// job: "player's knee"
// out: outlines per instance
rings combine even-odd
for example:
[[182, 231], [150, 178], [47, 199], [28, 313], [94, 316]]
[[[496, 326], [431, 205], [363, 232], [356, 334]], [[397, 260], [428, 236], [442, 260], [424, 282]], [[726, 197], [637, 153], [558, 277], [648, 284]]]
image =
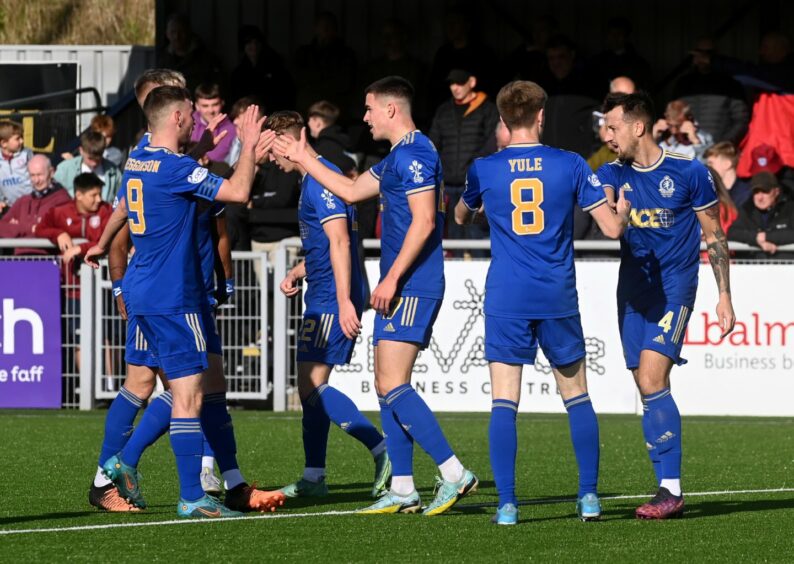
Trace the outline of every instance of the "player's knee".
[[124, 387], [139, 398], [148, 398], [152, 393], [154, 389], [156, 378], [156, 373], [148, 367], [141, 366], [129, 365], [127, 377], [125, 380]]

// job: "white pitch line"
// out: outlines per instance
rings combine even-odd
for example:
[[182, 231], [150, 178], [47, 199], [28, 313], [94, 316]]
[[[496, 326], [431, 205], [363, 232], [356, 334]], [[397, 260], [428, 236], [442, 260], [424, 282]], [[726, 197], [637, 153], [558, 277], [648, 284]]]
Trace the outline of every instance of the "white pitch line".
[[[299, 513], [272, 513], [222, 519], [199, 519], [195, 520], [187, 519], [125, 523], [116, 523], [100, 525], [89, 525], [53, 528], [15, 529], [0, 530], [0, 536], [26, 534], [68, 532], [122, 528], [179, 525], [212, 524], [224, 523], [232, 521], [282, 519], [333, 516], [343, 516], [357, 514], [357, 510], [341, 511], [309, 512]], [[742, 490], [729, 490], [702, 492], [687, 492], [686, 497], [775, 493], [785, 493], [794, 492], [794, 488], [774, 488], [770, 489]], [[556, 498], [552, 499], [528, 500], [519, 502], [519, 505], [539, 505], [576, 502], [574, 498]], [[647, 498], [649, 494], [602, 496], [601, 500], [618, 500]], [[456, 506], [460, 509], [469, 509], [496, 507], [497, 503], [482, 503], [480, 504], [463, 504]]]

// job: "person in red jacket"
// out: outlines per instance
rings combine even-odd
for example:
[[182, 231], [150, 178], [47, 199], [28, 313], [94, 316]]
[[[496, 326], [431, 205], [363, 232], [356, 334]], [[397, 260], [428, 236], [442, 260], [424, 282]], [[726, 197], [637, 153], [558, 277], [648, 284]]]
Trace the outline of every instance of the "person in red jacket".
[[[0, 220], [0, 238], [37, 238], [36, 228], [48, 210], [52, 208], [71, 201], [67, 191], [59, 184], [53, 181], [54, 170], [49, 159], [43, 155], [34, 155], [28, 163], [28, 170], [33, 189], [32, 193], [20, 197]], [[16, 248], [14, 255], [49, 254], [49, 250], [38, 248]]]

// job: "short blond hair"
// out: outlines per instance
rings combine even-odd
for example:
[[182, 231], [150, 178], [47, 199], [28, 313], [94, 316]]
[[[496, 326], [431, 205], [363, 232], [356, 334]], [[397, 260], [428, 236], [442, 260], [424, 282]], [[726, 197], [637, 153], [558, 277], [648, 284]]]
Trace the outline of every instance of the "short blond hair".
[[502, 120], [511, 131], [518, 128], [530, 128], [537, 118], [538, 113], [545, 106], [547, 95], [544, 89], [534, 82], [517, 80], [510, 82], [499, 91], [496, 100], [497, 107]]

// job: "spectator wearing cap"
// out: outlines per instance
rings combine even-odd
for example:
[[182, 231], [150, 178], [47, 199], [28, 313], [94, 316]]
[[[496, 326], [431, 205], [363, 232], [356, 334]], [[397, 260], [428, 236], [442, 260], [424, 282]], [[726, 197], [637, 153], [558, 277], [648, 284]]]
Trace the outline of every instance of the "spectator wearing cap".
[[794, 202], [786, 198], [775, 175], [767, 171], [763, 171], [754, 175], [751, 180], [752, 198], [739, 208], [739, 215], [728, 231], [729, 240], [757, 246], [762, 250], [765, 256], [775, 255], [780, 245], [794, 244]]
[[72, 159], [62, 161], [57, 167], [54, 177], [55, 181], [62, 185], [73, 198], [75, 194], [74, 181], [77, 176], [84, 173], [94, 173], [103, 183], [101, 197], [104, 202], [113, 201], [120, 186], [122, 174], [119, 168], [110, 161], [103, 157], [106, 146], [106, 140], [103, 134], [97, 131], [88, 130], [81, 134], [80, 141], [79, 156]]
[[[70, 201], [69, 195], [61, 185], [53, 181], [54, 170], [49, 159], [43, 155], [34, 155], [28, 163], [28, 169], [33, 191], [17, 199], [6, 214], [0, 220], [0, 238], [37, 238], [36, 228], [48, 210]], [[16, 248], [14, 255], [47, 254], [47, 250], [37, 249]]]
[[761, 144], [754, 147], [751, 152], [751, 160], [749, 170], [751, 177], [760, 172], [769, 172], [775, 175], [778, 179], [782, 188], [790, 196], [794, 195], [794, 170], [786, 166], [775, 147], [767, 144]]
[[[477, 77], [466, 69], [453, 69], [447, 76], [451, 97], [437, 108], [428, 134], [438, 151], [442, 165], [446, 192], [449, 198], [449, 209], [453, 209], [463, 192], [465, 185], [467, 169], [474, 159], [486, 155], [499, 118], [498, 110], [485, 93], [477, 91]], [[465, 229], [451, 221], [448, 225], [450, 238], [485, 238], [487, 234], [480, 225], [470, 226]]]
[[736, 206], [739, 207], [749, 200], [752, 194], [749, 183], [737, 176], [736, 167], [738, 160], [738, 154], [734, 145], [726, 141], [716, 143], [705, 151], [704, 156], [707, 165], [716, 171], [731, 198]]

